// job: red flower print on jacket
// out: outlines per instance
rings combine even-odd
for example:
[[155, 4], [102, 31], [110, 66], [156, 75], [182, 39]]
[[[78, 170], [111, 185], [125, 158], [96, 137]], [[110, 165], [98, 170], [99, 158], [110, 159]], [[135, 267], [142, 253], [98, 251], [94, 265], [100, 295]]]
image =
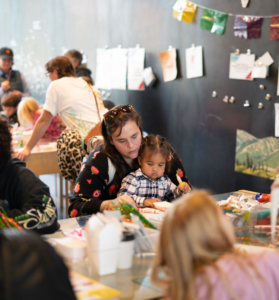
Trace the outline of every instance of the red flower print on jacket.
[[110, 186], [109, 190], [109, 194], [112, 195], [116, 193], [116, 189], [114, 184]]
[[93, 158], [94, 158], [101, 152], [99, 151], [98, 151], [93, 154]]
[[99, 171], [96, 167], [92, 166], [91, 169], [92, 174], [95, 175], [93, 174], [97, 175], [99, 172]]
[[80, 185], [81, 184], [77, 183], [74, 190], [76, 194], [77, 193], [78, 193], [80, 189]]
[[104, 180], [107, 185], [108, 181], [107, 178], [106, 180], [105, 178]]
[[71, 216], [72, 218], [77, 216], [78, 212], [77, 209], [73, 209], [70, 214], [70, 218]]
[[183, 171], [180, 169], [178, 169], [176, 174], [181, 178], [183, 177]]
[[92, 195], [92, 196], [96, 198], [100, 196], [101, 194], [100, 190], [95, 190]]
[[91, 179], [87, 179], [88, 184], [91, 184]]
[[168, 159], [168, 161], [172, 161], [172, 156], [173, 155], [169, 154]]

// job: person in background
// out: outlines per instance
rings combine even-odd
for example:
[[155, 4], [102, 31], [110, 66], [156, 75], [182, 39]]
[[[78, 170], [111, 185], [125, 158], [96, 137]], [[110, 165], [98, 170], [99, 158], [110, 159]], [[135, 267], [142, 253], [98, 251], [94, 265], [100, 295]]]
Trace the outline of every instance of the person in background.
[[0, 49], [0, 99], [1, 99], [3, 95], [8, 93], [11, 94], [18, 96], [20, 98], [24, 96], [30, 96], [30, 92], [28, 86], [24, 77], [20, 72], [12, 69], [13, 61], [13, 51], [6, 47], [4, 47]]
[[123, 180], [119, 191], [117, 197], [124, 195], [129, 195], [136, 203], [138, 207], [154, 207], [154, 202], [171, 201], [181, 196], [182, 194], [181, 190], [185, 193], [191, 190], [188, 185], [183, 185], [183, 189], [180, 185], [178, 187], [171, 181], [167, 175], [169, 173], [171, 165], [171, 147], [163, 137], [159, 136], [149, 135], [150, 136], [143, 137], [141, 147], [140, 145], [138, 160], [140, 168], [126, 176]]
[[28, 230], [35, 230], [42, 234], [53, 233], [59, 228], [59, 224], [57, 222], [57, 214], [54, 202], [50, 195], [49, 188], [30, 170], [26, 168], [26, 164], [15, 157], [11, 158], [12, 148], [12, 137], [9, 128], [9, 124], [4, 118], [0, 117], [0, 200], [0, 205], [6, 212], [8, 216], [16, 220], [20, 226]]
[[75, 77], [88, 77], [91, 81], [92, 82], [91, 85], [94, 85], [93, 78], [92, 80], [91, 74], [92, 74], [91, 70], [88, 69], [88, 68], [78, 67], [80, 68], [76, 68], [75, 71]]
[[5, 94], [1, 99], [1, 105], [3, 109], [3, 112], [1, 112], [1, 115], [7, 118], [8, 118], [10, 124], [14, 124], [18, 123], [20, 126], [19, 121], [17, 116], [17, 112], [19, 101], [20, 103], [21, 99], [22, 98], [15, 94]]
[[[75, 50], [70, 50], [68, 51], [63, 55], [68, 58], [72, 64], [72, 65], [74, 69], [75, 70], [81, 63], [82, 59], [82, 55], [79, 51]], [[78, 77], [77, 75], [76, 77]]]
[[173, 206], [166, 213], [161, 229], [157, 251], [152, 270], [151, 281], [165, 290], [167, 298], [173, 300], [194, 300], [220, 299], [224, 300], [239, 299], [245, 300], [256, 299], [260, 300], [273, 299], [279, 299], [279, 252], [270, 250], [252, 254], [241, 252], [234, 249], [235, 237], [234, 228], [214, 199], [206, 192], [196, 190], [176, 201]]
[[[41, 115], [43, 112], [43, 108], [39, 106], [38, 102], [33, 98], [25, 98], [18, 104], [17, 114], [20, 125], [26, 129], [33, 129], [38, 119]], [[52, 119], [50, 124], [43, 136], [43, 138], [58, 138], [60, 135], [62, 131], [62, 122], [58, 115], [55, 115]]]
[[69, 271], [62, 259], [48, 243], [44, 241], [37, 235], [28, 232], [22, 233], [18, 231], [13, 232], [6, 230], [0, 232], [0, 267], [1, 271], [0, 276], [0, 300], [39, 300], [77, 300], [69, 279]]
[[[108, 111], [104, 106], [98, 89], [93, 86], [89, 86], [83, 79], [74, 77], [74, 69], [69, 59], [63, 56], [59, 56], [46, 63], [45, 67], [51, 81], [52, 81], [47, 91], [46, 98], [42, 114], [36, 123], [31, 137], [22, 151], [17, 153], [18, 159], [25, 160], [39, 140], [43, 136], [50, 124], [54, 116], [58, 114], [67, 128], [65, 130], [61, 136], [65, 133], [65, 140], [67, 140], [67, 146], [74, 148], [72, 152], [76, 150], [76, 146], [75, 142], [83, 143], [84, 151], [88, 141], [91, 136], [99, 135], [100, 131], [100, 123], [104, 114]], [[79, 135], [72, 144], [71, 136], [74, 136], [73, 130]], [[60, 157], [64, 155], [63, 150], [57, 154]], [[82, 159], [80, 154], [77, 164], [81, 163]], [[80, 152], [79, 148], [75, 155], [76, 158]], [[71, 130], [69, 134], [64, 132]]]

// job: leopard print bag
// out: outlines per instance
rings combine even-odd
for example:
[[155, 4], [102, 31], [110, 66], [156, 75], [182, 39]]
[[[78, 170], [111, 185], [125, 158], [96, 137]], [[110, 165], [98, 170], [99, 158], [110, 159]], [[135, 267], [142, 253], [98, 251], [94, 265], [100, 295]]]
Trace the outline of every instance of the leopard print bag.
[[57, 141], [57, 153], [58, 163], [62, 176], [66, 179], [72, 182], [75, 182], [80, 170], [83, 159], [87, 154], [83, 148], [81, 142], [81, 137], [79, 133], [75, 130], [67, 128], [61, 134]]

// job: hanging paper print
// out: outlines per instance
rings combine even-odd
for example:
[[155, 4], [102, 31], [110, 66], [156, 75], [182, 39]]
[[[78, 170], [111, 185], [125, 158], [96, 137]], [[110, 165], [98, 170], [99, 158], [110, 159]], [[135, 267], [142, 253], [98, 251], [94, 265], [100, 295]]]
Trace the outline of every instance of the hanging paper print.
[[205, 30], [211, 31], [213, 33], [217, 33], [215, 34], [221, 35], [224, 33], [226, 25], [227, 17], [228, 15], [224, 13], [217, 11], [208, 9], [204, 9], [202, 17], [200, 23], [200, 27]]
[[270, 40], [272, 40], [279, 39], [279, 15], [275, 15], [277, 16], [273, 16], [271, 17], [270, 32]]
[[249, 2], [249, 0], [241, 0], [242, 7], [245, 8], [246, 8]]
[[260, 17], [250, 16], [245, 16], [237, 15], [236, 17], [235, 15], [234, 31], [234, 35], [237, 37], [242, 37], [246, 39], [256, 38], [260, 38], [261, 34], [261, 28], [263, 20], [264, 19]]

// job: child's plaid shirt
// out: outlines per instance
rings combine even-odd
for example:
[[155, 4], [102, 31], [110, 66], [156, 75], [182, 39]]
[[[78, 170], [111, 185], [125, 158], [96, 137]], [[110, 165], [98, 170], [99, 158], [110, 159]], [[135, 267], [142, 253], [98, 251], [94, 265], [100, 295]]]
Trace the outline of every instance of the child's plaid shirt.
[[140, 168], [134, 172], [132, 172], [122, 180], [122, 184], [117, 196], [120, 196], [125, 194], [130, 196], [136, 203], [138, 207], [143, 207], [144, 200], [147, 199], [158, 198], [163, 201], [166, 200], [166, 193], [167, 195], [167, 199], [173, 199], [179, 197], [182, 193], [175, 184], [171, 181], [167, 175], [163, 175], [154, 181], [150, 179], [145, 175], [142, 172], [141, 168]]

